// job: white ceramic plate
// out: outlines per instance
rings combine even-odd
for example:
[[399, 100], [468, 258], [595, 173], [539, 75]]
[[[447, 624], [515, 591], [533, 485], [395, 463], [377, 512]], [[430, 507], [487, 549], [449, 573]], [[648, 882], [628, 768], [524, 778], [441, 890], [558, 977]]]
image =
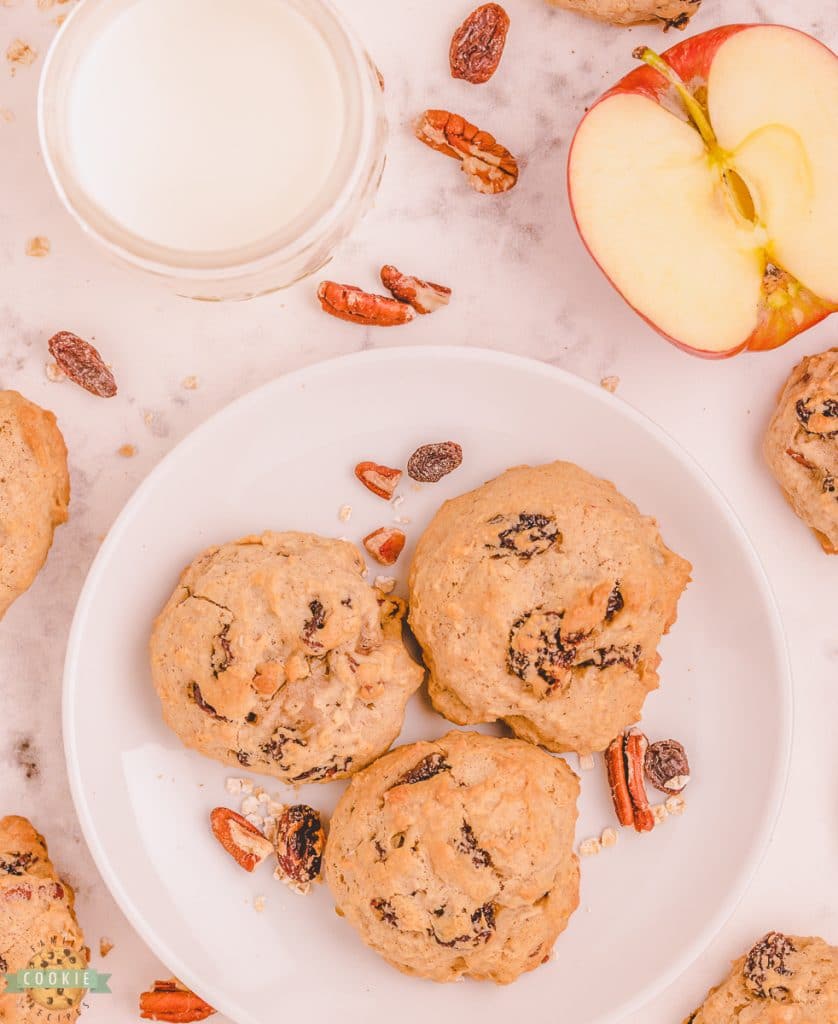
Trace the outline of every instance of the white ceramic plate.
[[[768, 841], [781, 802], [790, 745], [791, 704], [788, 662], [775, 604], [754, 551], [730, 507], [701, 469], [660, 430], [616, 397], [547, 365], [477, 349], [411, 349], [369, 352], [316, 366], [274, 381], [230, 406], [186, 439], [158, 466], [126, 506], [99, 553], [79, 601], [66, 663], [64, 725], [70, 780], [85, 836], [108, 886], [142, 936], [174, 973], [239, 1024], [272, 1024], [276, 1021], [478, 1021], [482, 1024], [557, 1015], [576, 1024], [617, 1020], [670, 982], [703, 950], [742, 895]], [[609, 479], [660, 523], [664, 540], [694, 563], [694, 581], [681, 601], [678, 623], [663, 643], [662, 688], [648, 699], [643, 725], [651, 738], [677, 737], [689, 750], [695, 779], [687, 790], [687, 813], [643, 837], [622, 831], [616, 848], [582, 861], [582, 903], [548, 964], [506, 988], [471, 982], [445, 987], [399, 974], [364, 947], [350, 926], [335, 917], [327, 888], [304, 900], [273, 880], [267, 865], [251, 877], [240, 871], [211, 838], [206, 817], [213, 806], [236, 803], [225, 792], [224, 779], [238, 774], [184, 749], [162, 723], [145, 656], [150, 623], [173, 589], [179, 572], [204, 546], [267, 529], [301, 529], [358, 539], [396, 514], [410, 518], [409, 546], [398, 567], [403, 579], [416, 540], [441, 500], [473, 487], [511, 465], [565, 458]], [[448, 439], [463, 443], [463, 468], [437, 485], [403, 486], [404, 502], [396, 512], [355, 482], [352, 467], [363, 458], [400, 466], [419, 443]], [[579, 839], [614, 823], [600, 756], [594, 771], [583, 772]], [[439, 737], [449, 727], [418, 695], [410, 704], [402, 741]], [[300, 798], [330, 812], [343, 787], [338, 783], [301, 789]], [[355, 508], [350, 523], [338, 521], [338, 508], [347, 502]], [[258, 915], [251, 901], [265, 894], [267, 909]]]

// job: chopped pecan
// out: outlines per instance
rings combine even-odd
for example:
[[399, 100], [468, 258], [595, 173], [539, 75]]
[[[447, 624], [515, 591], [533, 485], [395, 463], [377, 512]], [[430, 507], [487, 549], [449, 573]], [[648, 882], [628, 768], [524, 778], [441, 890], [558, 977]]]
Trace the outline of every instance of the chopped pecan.
[[680, 794], [690, 781], [690, 767], [684, 747], [679, 742], [669, 739], [651, 744], [646, 752], [644, 765], [647, 778], [655, 788], [666, 794]]
[[621, 736], [612, 741], [606, 752], [605, 759], [613, 803], [618, 820], [622, 826], [629, 826], [634, 824], [634, 812], [628, 787], [623, 748], [624, 738]]
[[752, 948], [747, 956], [743, 971], [746, 984], [750, 991], [759, 998], [770, 998], [778, 1002], [786, 1002], [788, 997], [788, 989], [781, 983], [782, 979], [793, 975], [793, 971], [788, 967], [787, 958], [796, 951], [796, 947], [788, 937], [778, 932], [770, 932], [761, 938]]
[[463, 453], [462, 447], [458, 443], [450, 441], [427, 444], [419, 447], [411, 456], [408, 462], [407, 471], [410, 478], [418, 482], [436, 483], [462, 465]]
[[[523, 560], [528, 560], [537, 555], [544, 553], [557, 543], [561, 544], [562, 538], [554, 517], [536, 513], [520, 512], [512, 522], [505, 516], [499, 515], [488, 521], [493, 525], [510, 523], [498, 533], [498, 545], [500, 552], [491, 556], [496, 559], [511, 554]], [[489, 549], [495, 545], [486, 545]]]
[[463, 79], [473, 84], [483, 84], [489, 80], [498, 68], [503, 52], [510, 23], [509, 16], [501, 5], [494, 3], [487, 3], [474, 10], [456, 31], [451, 42], [449, 57], [452, 78]]
[[197, 995], [173, 979], [169, 981], [155, 981], [152, 990], [141, 994], [139, 1001], [140, 1019], [177, 1024], [193, 1024], [214, 1015], [216, 1011]]
[[357, 464], [355, 468], [355, 474], [359, 481], [373, 493], [385, 500], [390, 500], [393, 496], [402, 476], [401, 470], [396, 469], [369, 461], [364, 461]]
[[57, 332], [49, 341], [48, 348], [57, 365], [66, 376], [89, 392], [99, 397], [114, 397], [117, 393], [117, 386], [113, 375], [95, 347], [69, 331]]
[[786, 448], [786, 454], [803, 467], [811, 471], [817, 470], [817, 467], [801, 453], [791, 448]]
[[462, 169], [471, 187], [482, 194], [495, 194], [508, 191], [517, 184], [519, 170], [517, 162], [510, 152], [498, 143], [490, 133], [480, 130], [460, 116], [443, 110], [426, 110], [416, 124], [415, 133], [418, 139], [430, 147], [461, 161]]
[[451, 766], [447, 762], [444, 755], [438, 751], [427, 755], [423, 759], [397, 779], [392, 788], [404, 785], [411, 785], [423, 782], [443, 772], [451, 771]]
[[277, 861], [277, 870], [275, 876], [283, 881], [300, 894], [308, 893], [313, 882], [319, 879], [321, 872], [325, 833], [319, 812], [307, 805], [295, 805], [286, 808], [278, 820], [275, 844]]
[[393, 565], [398, 559], [406, 543], [406, 535], [402, 530], [392, 527], [382, 527], [366, 536], [363, 541], [364, 546], [371, 556], [380, 564], [387, 566]]
[[212, 811], [210, 817], [213, 834], [226, 851], [244, 870], [251, 872], [273, 852], [273, 845], [259, 830], [240, 815], [226, 807], [218, 807]]
[[382, 283], [393, 295], [399, 301], [407, 303], [421, 315], [432, 313], [448, 304], [451, 296], [451, 289], [439, 284], [401, 273], [395, 266], [386, 265], [381, 268], [380, 274]]
[[414, 319], [415, 314], [412, 307], [393, 298], [366, 292], [354, 286], [325, 281], [319, 286], [318, 295], [322, 309], [331, 315], [349, 322], [370, 326], [388, 327], [404, 324]]
[[613, 740], [606, 752], [606, 763], [613, 802], [619, 822], [624, 826], [633, 825], [637, 832], [651, 831], [655, 824], [654, 815], [649, 805], [643, 780], [644, 762], [648, 741], [639, 730], [631, 730]]

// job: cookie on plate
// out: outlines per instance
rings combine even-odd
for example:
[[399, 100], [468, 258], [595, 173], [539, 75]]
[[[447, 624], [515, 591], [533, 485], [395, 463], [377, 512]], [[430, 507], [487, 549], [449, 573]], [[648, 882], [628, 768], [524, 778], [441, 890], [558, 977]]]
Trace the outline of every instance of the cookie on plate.
[[730, 975], [718, 986], [711, 990], [702, 1006], [686, 1019], [685, 1024], [729, 1024], [735, 1020], [752, 1024], [830, 1024], [838, 1020], [838, 948], [830, 946], [820, 938], [788, 936], [772, 931], [760, 939], [746, 955], [734, 962]]
[[513, 468], [481, 487], [444, 504], [420, 540], [410, 572], [410, 620], [430, 670], [430, 694], [436, 710], [459, 725], [505, 720], [519, 736], [555, 751], [603, 751], [618, 733], [639, 719], [646, 695], [658, 685], [658, 643], [676, 618], [678, 600], [690, 577], [691, 565], [664, 545], [654, 519], [644, 516], [610, 484], [565, 461], [546, 465]]
[[793, 370], [785, 386], [764, 440], [763, 448], [766, 460], [793, 510], [815, 533], [825, 552], [838, 555], [838, 347], [806, 358]]
[[579, 902], [579, 869], [573, 846], [579, 781], [564, 761], [524, 742], [456, 731], [435, 742], [420, 742], [396, 749], [353, 778], [332, 817], [325, 859], [325, 874], [339, 914], [348, 920], [367, 944], [402, 972], [450, 982], [464, 976], [507, 983], [544, 962]]
[[73, 890], [59, 878], [49, 858], [45, 841], [28, 821], [21, 817], [0, 818], [0, 1023], [5, 1024], [71, 1024], [80, 1014], [84, 990], [31, 990], [18, 994], [6, 993], [4, 975], [31, 967], [82, 970], [88, 966], [89, 953], [75, 915]]
[[53, 414], [30, 402], [16, 391], [0, 391], [0, 620], [16, 598], [29, 588], [46, 560], [56, 527], [67, 520], [70, 491], [66, 446]]
[[421, 684], [423, 671], [410, 656], [402, 640], [403, 603], [381, 594], [364, 581], [365, 564], [358, 550], [349, 543], [291, 531], [250, 537], [204, 551], [183, 573], [178, 586], [153, 626], [150, 648], [153, 679], [167, 723], [187, 746], [226, 764], [272, 775], [290, 784], [332, 781], [357, 771], [385, 751], [400, 732], [407, 700]]

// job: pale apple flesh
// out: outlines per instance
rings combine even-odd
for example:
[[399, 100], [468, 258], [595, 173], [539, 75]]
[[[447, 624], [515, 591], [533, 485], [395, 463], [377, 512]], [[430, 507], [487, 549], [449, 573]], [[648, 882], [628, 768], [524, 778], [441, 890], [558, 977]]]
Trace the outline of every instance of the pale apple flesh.
[[776, 26], [732, 26], [686, 40], [659, 57], [646, 49], [637, 55], [653, 66], [639, 67], [608, 93], [584, 117], [572, 145], [568, 168], [569, 196], [579, 231], [591, 254], [624, 298], [654, 327], [685, 350], [712, 357], [778, 346], [838, 308], [838, 57], [804, 33]]

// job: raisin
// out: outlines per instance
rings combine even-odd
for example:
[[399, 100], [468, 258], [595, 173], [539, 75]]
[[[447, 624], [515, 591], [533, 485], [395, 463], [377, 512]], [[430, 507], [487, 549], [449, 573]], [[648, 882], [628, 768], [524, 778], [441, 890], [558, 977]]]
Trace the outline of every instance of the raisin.
[[407, 470], [409, 476], [414, 480], [420, 482], [435, 483], [458, 468], [462, 462], [463, 454], [462, 447], [455, 442], [448, 441], [423, 445], [415, 451], [408, 461]]
[[834, 493], [836, 489], [835, 479], [832, 475], [828, 474], [824, 478], [822, 487], [823, 493]]
[[232, 648], [229, 640], [230, 622], [224, 624], [220, 632], [213, 642], [210, 658], [210, 664], [212, 673], [215, 678], [227, 671], [233, 659]]
[[495, 916], [495, 907], [493, 903], [488, 903], [475, 910], [471, 916], [471, 921], [474, 929], [472, 933], [458, 936], [453, 939], [446, 941], [439, 938], [433, 929], [429, 929], [429, 933], [438, 945], [448, 948], [460, 948], [464, 946], [477, 946], [488, 941], [491, 937], [496, 927]]
[[239, 763], [244, 767], [249, 767], [251, 763], [250, 754], [239, 749], [236, 753], [236, 757]]
[[795, 407], [797, 416], [799, 420], [804, 426], [808, 425], [809, 420], [814, 412], [807, 406], [805, 399], [802, 399], [797, 402]]
[[215, 719], [219, 721], [227, 722], [229, 720], [217, 712], [215, 708], [204, 700], [200, 688], [196, 682], [191, 682], [189, 689], [189, 694], [192, 699], [201, 710]]
[[36, 859], [31, 852], [22, 853], [16, 852], [0, 857], [0, 872], [13, 876], [22, 876], [33, 863]]
[[624, 607], [624, 599], [620, 587], [619, 580], [615, 585], [608, 599], [605, 617], [605, 622], [610, 622]]
[[96, 348], [71, 332], [61, 330], [49, 340], [48, 347], [50, 353], [66, 376], [89, 392], [99, 397], [114, 397], [117, 392], [117, 386], [113, 375], [104, 362]]
[[323, 647], [322, 643], [314, 639], [314, 634], [319, 631], [325, 628], [326, 619], [326, 615], [324, 607], [319, 599], [313, 599], [309, 605], [309, 610], [312, 616], [304, 622], [303, 631], [303, 638], [309, 646], [319, 648]]
[[342, 766], [335, 758], [331, 764], [313, 768], [296, 776], [291, 779], [292, 783], [311, 782], [317, 782], [329, 779], [339, 773], [343, 773], [347, 771], [353, 759], [351, 756], [344, 759]]
[[523, 681], [532, 681], [533, 673], [547, 684], [548, 688], [558, 685], [564, 676], [563, 670], [573, 665], [577, 652], [577, 643], [583, 638], [576, 634], [563, 638], [561, 631], [561, 622], [564, 613], [534, 609], [515, 621], [510, 631], [507, 655], [507, 670]]
[[397, 928], [398, 923], [396, 914], [391, 902], [383, 898], [375, 898], [370, 901], [371, 909], [377, 914], [381, 921]]
[[450, 771], [452, 767], [446, 762], [443, 754], [435, 752], [423, 758], [419, 763], [399, 777], [391, 789], [403, 785], [411, 785], [423, 782], [443, 772]]
[[496, 3], [487, 3], [474, 10], [456, 31], [451, 42], [449, 58], [452, 77], [474, 84], [484, 84], [493, 76], [498, 67], [504, 50], [510, 19], [503, 7]]
[[629, 668], [634, 668], [639, 661], [642, 651], [641, 644], [619, 646], [611, 645], [607, 647], [597, 648], [593, 656], [577, 666], [581, 668], [592, 667], [603, 669], [619, 664]]
[[646, 777], [657, 790], [668, 794], [678, 794], [685, 788], [690, 779], [690, 767], [684, 747], [678, 742], [670, 739], [656, 742], [650, 745], [645, 753], [644, 766]]
[[[793, 973], [786, 964], [786, 958], [797, 950], [790, 939], [778, 932], [770, 932], [757, 942], [748, 954], [744, 968], [746, 984], [753, 994], [760, 998], [774, 998], [772, 993], [777, 989], [779, 996], [789, 991], [781, 986], [766, 986], [769, 974], [790, 977]], [[782, 998], [776, 1001], [785, 1001]]]
[[823, 404], [822, 415], [828, 418], [838, 418], [838, 400], [834, 399], [826, 399]]
[[492, 862], [490, 854], [484, 849], [479, 847], [472, 828], [468, 823], [464, 821], [461, 828], [461, 837], [455, 845], [456, 851], [469, 855], [475, 867], [485, 867], [490, 866]]
[[325, 834], [319, 812], [307, 805], [294, 805], [286, 809], [277, 821], [277, 833], [275, 842], [278, 867], [284, 878], [298, 886], [307, 886], [320, 877]]
[[[555, 517], [535, 513], [521, 512], [511, 524], [498, 533], [498, 545], [501, 552], [491, 557], [500, 558], [509, 553], [523, 560], [528, 560], [547, 551], [556, 543], [561, 544], [562, 536], [556, 525]], [[506, 522], [505, 516], [497, 516], [489, 522], [495, 524]], [[486, 545], [489, 549], [495, 545]]]

